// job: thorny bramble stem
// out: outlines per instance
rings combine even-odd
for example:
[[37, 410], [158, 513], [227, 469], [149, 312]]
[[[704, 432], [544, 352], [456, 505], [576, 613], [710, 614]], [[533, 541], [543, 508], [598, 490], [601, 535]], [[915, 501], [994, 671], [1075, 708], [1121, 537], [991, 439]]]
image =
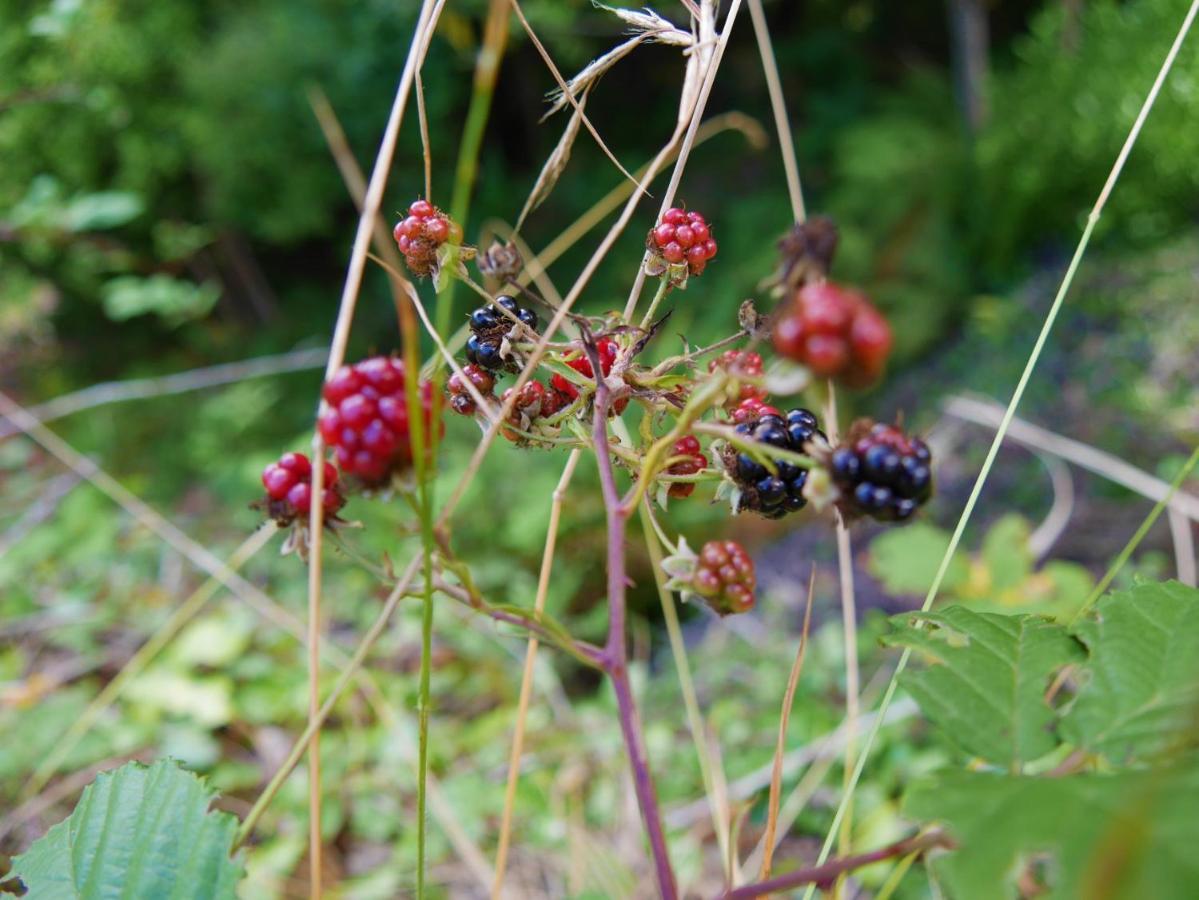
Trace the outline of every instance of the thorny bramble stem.
[[608, 415], [610, 391], [604, 381], [599, 357], [593, 342], [587, 336], [584, 345], [596, 377], [593, 432], [597, 462], [607, 516], [608, 538], [608, 572], [609, 632], [603, 660], [617, 699], [621, 730], [633, 775], [636, 796], [647, 831], [661, 896], [667, 900], [676, 900], [677, 892], [658, 805], [628, 674], [625, 626], [626, 598], [625, 544], [628, 513], [622, 504], [608, 447]]
[[953, 845], [942, 831], [932, 830], [897, 842], [875, 851], [830, 861], [818, 866], [797, 870], [775, 878], [730, 890], [723, 895], [723, 900], [746, 900], [808, 884], [828, 884], [849, 871], [884, 860], [940, 847], [949, 847]]

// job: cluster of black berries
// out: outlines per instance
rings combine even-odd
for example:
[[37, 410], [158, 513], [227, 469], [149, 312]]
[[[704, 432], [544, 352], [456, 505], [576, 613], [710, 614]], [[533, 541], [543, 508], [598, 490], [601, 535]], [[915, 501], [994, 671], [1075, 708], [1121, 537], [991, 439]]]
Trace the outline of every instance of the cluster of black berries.
[[[778, 472], [774, 473], [748, 453], [731, 449], [726, 456], [726, 467], [742, 492], [739, 509], [755, 511], [766, 518], [777, 519], [803, 508], [808, 503], [802, 492], [808, 477], [808, 470], [783, 460], [773, 460]], [[739, 422], [734, 428], [737, 433], [758, 442], [797, 453], [806, 453], [805, 445], [815, 436], [826, 439], [814, 414], [807, 409], [795, 408], [783, 415], [776, 408], [759, 404], [760, 416]]]
[[838, 505], [846, 516], [867, 516], [880, 521], [903, 521], [909, 519], [932, 495], [931, 453], [927, 445], [918, 438], [908, 436], [893, 426], [863, 420], [854, 425], [845, 444], [835, 450], [830, 458], [830, 473], [841, 494]]
[[475, 310], [470, 317], [471, 334], [466, 345], [465, 355], [469, 362], [490, 370], [510, 369], [518, 371], [501, 353], [501, 346], [504, 338], [515, 325], [512, 319], [495, 306], [501, 307], [533, 331], [537, 330], [539, 323], [538, 317], [532, 310], [521, 307], [513, 297], [502, 295], [495, 300], [496, 306], [486, 305]]

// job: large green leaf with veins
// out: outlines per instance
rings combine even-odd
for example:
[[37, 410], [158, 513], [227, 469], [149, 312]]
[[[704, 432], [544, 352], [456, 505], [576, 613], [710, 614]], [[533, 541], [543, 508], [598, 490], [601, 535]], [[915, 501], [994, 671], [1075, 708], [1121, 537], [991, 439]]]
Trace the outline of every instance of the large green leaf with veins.
[[1176, 900], [1192, 900], [1199, 884], [1199, 854], [1195, 854], [1196, 812], [1199, 808], [1199, 768], [1192, 759], [1187, 767], [1109, 775], [1081, 774], [1052, 778], [964, 772], [944, 773], [914, 785], [906, 797], [905, 812], [918, 820], [942, 822], [959, 847], [930, 859], [933, 872], [950, 897], [959, 900], [1012, 900], [1023, 895], [1018, 886], [1043, 888], [1038, 900]]
[[212, 900], [235, 897], [235, 887], [242, 874], [241, 859], [229, 856], [237, 820], [227, 813], [208, 810], [214, 794], [200, 779], [169, 761], [159, 761], [148, 767], [134, 762], [101, 775], [85, 789], [74, 811], [13, 861], [13, 872], [27, 886], [26, 900], [66, 900], [119, 897], [123, 900]]
[[979, 613], [958, 605], [929, 613], [908, 613], [893, 617], [894, 632], [884, 639], [886, 643], [912, 648], [925, 664], [907, 669], [902, 682], [928, 716], [968, 753], [1011, 770], [1051, 752], [1058, 743], [1054, 734], [1055, 711], [1044, 697], [1052, 679], [1065, 664], [1082, 661], [1083, 650], [1062, 626], [1040, 616]]
[[1100, 598], [1093, 613], [1076, 627], [1075, 634], [1086, 645], [1090, 658], [1079, 674], [1078, 696], [1062, 720], [1062, 734], [1070, 742], [1107, 756], [1113, 762], [1156, 755], [1175, 747], [1190, 734], [1193, 740], [1199, 721], [1199, 591], [1176, 582], [1144, 584]]

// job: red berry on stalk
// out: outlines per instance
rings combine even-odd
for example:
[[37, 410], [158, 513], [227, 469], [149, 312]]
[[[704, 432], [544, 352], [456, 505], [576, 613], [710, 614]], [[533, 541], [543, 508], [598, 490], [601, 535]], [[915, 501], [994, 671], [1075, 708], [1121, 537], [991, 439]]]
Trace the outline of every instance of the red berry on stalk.
[[[702, 452], [699, 440], [694, 435], [687, 435], [675, 442], [670, 456], [676, 457], [683, 456], [688, 458], [673, 464], [666, 469], [666, 474], [685, 476], [695, 474], [708, 467], [708, 457]], [[688, 497], [694, 492], [696, 486], [695, 482], [671, 482], [668, 491], [668, 497], [680, 499]]]
[[[736, 378], [761, 378], [763, 373], [763, 362], [761, 356], [756, 352], [744, 350], [728, 350], [709, 362], [709, 372], [714, 372], [719, 369], [727, 371]], [[739, 380], [739, 388], [730, 399], [731, 404], [751, 399], [765, 400], [767, 394], [764, 387]]]
[[721, 616], [745, 612], [754, 607], [756, 582], [753, 561], [741, 545], [733, 541], [712, 541], [704, 544], [699, 554], [698, 563], [691, 585], [692, 591], [704, 599], [708, 606]]
[[[300, 453], [286, 453], [277, 462], [269, 464], [263, 471], [262, 481], [267, 493], [265, 506], [269, 514], [282, 528], [308, 516], [311, 504], [311, 484], [312, 470], [308, 457]], [[338, 481], [338, 472], [330, 463], [324, 462], [322, 495], [325, 514], [329, 517], [334, 516], [345, 503]]]
[[777, 352], [808, 367], [816, 377], [838, 379], [851, 386], [866, 386], [881, 377], [891, 346], [891, 331], [884, 317], [862, 294], [826, 280], [806, 283], [787, 300], [775, 324], [773, 339]]
[[766, 404], [761, 400], [755, 397], [751, 397], [741, 401], [731, 413], [731, 417], [734, 423], [739, 425], [754, 422], [765, 416], [783, 417], [781, 411], [774, 406]]
[[702, 215], [679, 208], [671, 208], [664, 213], [660, 222], [651, 230], [647, 239], [647, 247], [663, 266], [687, 264], [687, 274], [694, 276], [700, 275], [717, 251], [717, 244], [711, 236], [711, 229]]
[[[395, 475], [412, 467], [413, 455], [404, 365], [401, 360], [389, 357], [375, 357], [341, 369], [330, 378], [322, 392], [326, 405], [318, 418], [318, 428], [327, 445], [333, 449], [340, 469], [370, 487], [383, 486]], [[427, 441], [430, 436], [434, 419], [434, 401], [431, 382], [422, 382], [419, 388]], [[444, 432], [444, 425], [438, 418], [439, 434]]]
[[456, 373], [448, 379], [446, 387], [450, 400], [450, 406], [453, 411], [462, 415], [472, 415], [476, 410], [477, 404], [465, 384], [464, 380], [474, 387], [479, 394], [486, 399], [491, 396], [495, 385], [495, 378], [486, 368], [473, 364], [467, 364], [460, 373]]
[[407, 216], [394, 226], [393, 235], [410, 271], [418, 277], [424, 277], [432, 274], [437, 266], [437, 252], [439, 247], [449, 241], [460, 240], [460, 229], [442, 212], [426, 200], [418, 199], [409, 206]]
[[[596, 349], [600, 362], [602, 374], [606, 377], [610, 374], [620, 348], [614, 339], [607, 337], [597, 339]], [[554, 374], [551, 379], [551, 386], [554, 391], [564, 396], [568, 402], [572, 402], [579, 397], [579, 390], [575, 384], [560, 374]], [[588, 378], [593, 378], [594, 374], [590, 359], [584, 354], [565, 360], [566, 365]], [[616, 414], [622, 413], [627, 406], [628, 398], [622, 397], [613, 403], [613, 409]]]

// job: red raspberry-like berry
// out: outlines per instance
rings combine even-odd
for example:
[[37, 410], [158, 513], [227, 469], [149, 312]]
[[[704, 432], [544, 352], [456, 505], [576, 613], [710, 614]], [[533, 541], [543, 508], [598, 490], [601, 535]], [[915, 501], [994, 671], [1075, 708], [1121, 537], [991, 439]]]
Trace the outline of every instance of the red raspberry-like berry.
[[[596, 349], [600, 362], [602, 374], [606, 377], [610, 374], [620, 348], [614, 339], [607, 337], [597, 339]], [[579, 397], [579, 388], [564, 376], [555, 373], [551, 379], [551, 386], [554, 391], [566, 398], [571, 403]], [[594, 378], [594, 372], [589, 358], [584, 353], [565, 360], [566, 365], [588, 378]], [[621, 397], [613, 403], [613, 411], [619, 415], [627, 407], [628, 397]]]
[[[262, 473], [262, 481], [267, 493], [265, 506], [271, 518], [282, 527], [307, 519], [311, 506], [311, 492], [312, 468], [308, 457], [301, 453], [286, 453], [278, 461], [267, 466]], [[346, 502], [338, 483], [338, 472], [331, 463], [324, 462], [322, 501], [326, 517], [334, 517]]]
[[753, 423], [765, 416], [772, 416], [781, 417], [781, 412], [778, 408], [767, 404], [757, 397], [750, 397], [741, 401], [730, 413], [733, 422], [738, 425]]
[[775, 325], [774, 346], [780, 354], [803, 364], [818, 378], [837, 378], [850, 386], [859, 387], [871, 384], [881, 376], [892, 345], [892, 334], [885, 317], [861, 294], [825, 279], [806, 284], [791, 296]]
[[491, 372], [479, 365], [467, 364], [460, 373], [456, 373], [449, 378], [446, 386], [450, 407], [454, 412], [463, 415], [471, 415], [476, 412], [477, 404], [464, 383], [463, 376], [485, 399], [491, 396], [495, 385], [495, 379]]
[[906, 435], [894, 426], [859, 419], [850, 429], [843, 444], [833, 450], [828, 463], [830, 474], [839, 491], [838, 506], [847, 517], [867, 516], [880, 521], [906, 521], [930, 498], [932, 493], [931, 452], [924, 440]]
[[[366, 486], [379, 487], [387, 483], [393, 474], [401, 473], [412, 465], [414, 456], [410, 432], [411, 422], [407, 399], [405, 370], [402, 360], [388, 357], [373, 357], [351, 366], [342, 367], [325, 384], [322, 394], [327, 406], [319, 416], [318, 427], [327, 445], [334, 449], [338, 465], [345, 474], [355, 476]], [[432, 434], [435, 400], [431, 382], [422, 382], [419, 388], [427, 441]], [[444, 425], [438, 417], [439, 434], [444, 432]]]
[[743, 378], [761, 379], [763, 372], [763, 360], [757, 352], [742, 350], [729, 350], [709, 362], [709, 371], [725, 370], [738, 379], [739, 390], [729, 397], [726, 405], [734, 405], [749, 400], [765, 401], [767, 394], [765, 388], [759, 385], [739, 380]]
[[[510, 425], [522, 431], [528, 431], [536, 420], [554, 415], [566, 405], [563, 395], [552, 389], [547, 389], [544, 384], [536, 380], [530, 380], [524, 384], [516, 394], [516, 398], [507, 420]], [[526, 438], [506, 425], [501, 425], [501, 434], [507, 439], [513, 442], [518, 442]], [[501, 402], [506, 404], [515, 390], [509, 387], [502, 395]]]
[[[685, 476], [695, 474], [708, 467], [708, 457], [702, 452], [699, 440], [694, 435], [687, 435], [675, 442], [671, 456], [676, 457], [682, 456], [687, 458], [674, 463], [666, 469], [666, 474]], [[695, 482], [671, 482], [667, 493], [670, 498], [681, 499], [688, 497], [694, 492], [696, 486]]]
[[700, 552], [691, 588], [720, 616], [745, 612], [754, 607], [756, 582], [753, 561], [743, 547], [734, 541], [712, 541], [704, 544]]
[[457, 243], [461, 241], [461, 229], [446, 215], [426, 200], [418, 199], [410, 205], [407, 216], [394, 226], [393, 235], [410, 271], [418, 277], [426, 277], [433, 273], [437, 264], [437, 249], [447, 242]]
[[717, 242], [712, 238], [710, 227], [702, 215], [679, 208], [671, 208], [664, 213], [660, 222], [648, 233], [647, 246], [650, 252], [668, 264], [677, 265], [686, 262], [689, 275], [696, 276], [701, 274], [709, 261], [717, 254]]

